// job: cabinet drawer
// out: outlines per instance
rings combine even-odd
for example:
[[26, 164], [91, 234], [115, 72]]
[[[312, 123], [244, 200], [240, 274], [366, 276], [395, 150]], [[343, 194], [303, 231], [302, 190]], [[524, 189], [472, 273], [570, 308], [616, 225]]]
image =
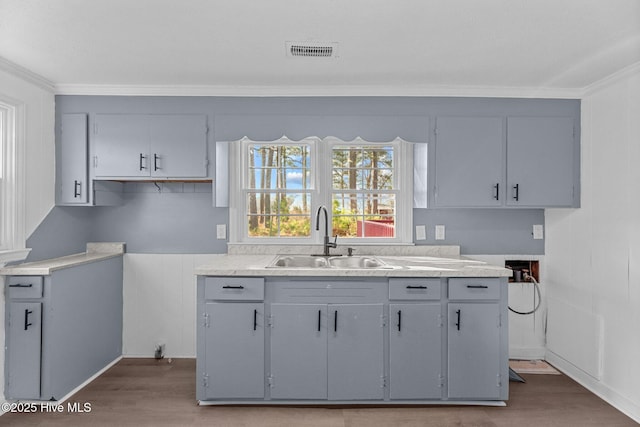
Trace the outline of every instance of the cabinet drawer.
[[441, 297], [441, 286], [439, 278], [426, 279], [422, 278], [389, 278], [389, 300], [439, 300]]
[[245, 300], [260, 301], [264, 300], [264, 278], [223, 277], [207, 277], [205, 280], [205, 299], [210, 300]]
[[448, 287], [449, 299], [454, 300], [495, 300], [500, 299], [500, 280], [493, 278], [454, 278], [448, 280]]
[[42, 289], [43, 287], [43, 276], [10, 276], [7, 285], [8, 293], [7, 291], [8, 298], [41, 298], [43, 293]]

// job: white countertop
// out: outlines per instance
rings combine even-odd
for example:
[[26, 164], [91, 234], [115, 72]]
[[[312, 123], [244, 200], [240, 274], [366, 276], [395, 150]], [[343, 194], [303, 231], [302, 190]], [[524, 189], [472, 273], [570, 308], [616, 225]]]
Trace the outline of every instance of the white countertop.
[[376, 255], [379, 259], [388, 264], [388, 268], [351, 268], [347, 269], [322, 267], [318, 268], [283, 267], [267, 267], [277, 255], [272, 254], [262, 255], [218, 255], [208, 264], [195, 268], [196, 275], [216, 276], [269, 276], [364, 277], [508, 277], [513, 275], [511, 270], [458, 256], [445, 258], [428, 256], [398, 256]]
[[8, 266], [0, 269], [0, 275], [8, 276], [41, 275], [50, 275], [53, 271], [72, 267], [93, 262], [120, 256], [124, 253], [125, 243], [87, 243], [87, 251], [85, 252], [62, 257]]

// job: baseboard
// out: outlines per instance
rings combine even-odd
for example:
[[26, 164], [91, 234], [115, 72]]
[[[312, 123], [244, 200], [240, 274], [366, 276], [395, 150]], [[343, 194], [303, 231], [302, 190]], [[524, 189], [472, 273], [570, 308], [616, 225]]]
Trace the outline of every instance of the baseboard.
[[545, 360], [546, 350], [544, 347], [524, 347], [520, 348], [509, 348], [509, 359], [528, 360]]
[[[152, 353], [148, 354], [125, 354], [121, 357], [125, 358], [129, 358], [133, 359], [140, 358], [155, 358], [155, 355]], [[166, 354], [162, 357], [165, 359], [195, 359], [196, 355], [195, 354], [187, 355], [170, 355]]]
[[640, 423], [640, 406], [607, 386], [592, 376], [551, 351], [547, 350], [545, 360], [559, 370], [620, 411], [631, 418], [636, 422]]

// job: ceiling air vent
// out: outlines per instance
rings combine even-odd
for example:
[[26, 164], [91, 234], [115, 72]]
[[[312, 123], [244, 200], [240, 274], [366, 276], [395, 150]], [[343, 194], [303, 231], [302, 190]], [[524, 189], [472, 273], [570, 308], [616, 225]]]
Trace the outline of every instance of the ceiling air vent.
[[337, 51], [338, 43], [327, 43], [305, 42], [287, 42], [286, 44], [287, 56], [294, 57], [305, 57], [328, 58], [337, 58]]

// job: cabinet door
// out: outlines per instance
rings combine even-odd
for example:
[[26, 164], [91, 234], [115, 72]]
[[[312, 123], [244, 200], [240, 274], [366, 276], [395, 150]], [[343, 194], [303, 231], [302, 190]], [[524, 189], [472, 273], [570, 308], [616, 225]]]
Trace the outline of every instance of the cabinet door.
[[390, 351], [389, 356], [390, 371], [389, 375], [390, 399], [442, 399], [442, 343], [441, 310], [440, 304], [422, 304], [389, 304]]
[[503, 119], [494, 117], [438, 117], [436, 122], [435, 173], [436, 188], [435, 195], [435, 204], [439, 207], [484, 207], [501, 206], [504, 197], [502, 189], [504, 153]]
[[8, 398], [19, 399], [41, 399], [41, 312], [42, 304], [31, 302], [9, 302], [8, 307], [8, 330], [7, 361], [7, 389], [6, 394]]
[[162, 115], [160, 116], [150, 116], [150, 129], [149, 127], [151, 145], [150, 160], [149, 164], [152, 176], [159, 177], [207, 177], [207, 161], [206, 138], [207, 134], [206, 115]]
[[87, 114], [63, 114], [61, 120], [60, 154], [58, 167], [60, 171], [60, 181], [59, 185], [60, 203], [64, 205], [83, 204], [88, 202], [87, 145], [88, 141]]
[[206, 398], [215, 399], [223, 399], [264, 398], [264, 303], [223, 303], [207, 303], [205, 310], [208, 317], [208, 326], [205, 332], [205, 359], [206, 363], [205, 370], [208, 377], [207, 386], [205, 390]]
[[499, 399], [502, 379], [500, 375], [500, 312], [498, 303], [448, 303], [448, 397], [466, 399]]
[[571, 207], [573, 203], [574, 179], [574, 120], [570, 117], [509, 117], [507, 123], [507, 204], [515, 206], [548, 207]]
[[330, 327], [328, 339], [328, 399], [333, 400], [357, 400], [384, 399], [383, 329], [383, 304], [333, 304], [328, 306], [329, 323]]
[[271, 394], [272, 399], [327, 399], [327, 306], [314, 304], [271, 304], [271, 370], [270, 374]]
[[149, 176], [153, 161], [149, 157], [149, 117], [144, 115], [110, 114], [97, 114], [95, 120], [94, 164], [96, 177], [124, 177]]

